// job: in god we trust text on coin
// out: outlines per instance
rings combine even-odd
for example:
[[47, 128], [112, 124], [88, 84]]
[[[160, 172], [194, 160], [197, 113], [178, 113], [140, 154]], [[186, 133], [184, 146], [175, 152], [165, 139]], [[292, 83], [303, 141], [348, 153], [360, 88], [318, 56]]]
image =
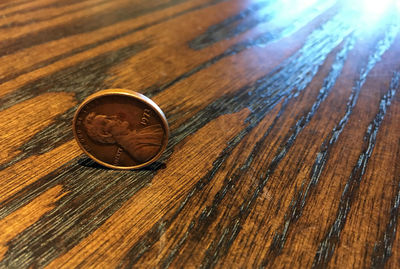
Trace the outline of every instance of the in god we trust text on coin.
[[80, 105], [75, 114], [73, 125], [73, 129], [75, 137], [79, 145], [86, 154], [97, 162], [107, 167], [119, 169], [133, 169], [143, 167], [152, 163], [158, 159], [166, 147], [169, 134], [168, 124], [164, 114], [161, 110], [153, 101], [141, 94], [132, 91], [121, 89], [113, 89], [98, 92], [90, 96]]

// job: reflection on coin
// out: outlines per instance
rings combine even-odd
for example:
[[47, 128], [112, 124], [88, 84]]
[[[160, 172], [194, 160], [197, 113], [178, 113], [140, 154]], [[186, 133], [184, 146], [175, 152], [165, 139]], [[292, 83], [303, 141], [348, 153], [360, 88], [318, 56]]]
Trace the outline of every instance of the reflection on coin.
[[134, 169], [146, 166], [157, 160], [165, 149], [167, 144], [169, 133], [168, 123], [162, 111], [152, 100], [141, 94], [132, 91], [121, 89], [112, 89], [98, 92], [88, 97], [78, 108], [75, 114], [73, 122], [73, 131], [78, 144], [87, 155], [97, 162], [107, 167], [119, 169]]

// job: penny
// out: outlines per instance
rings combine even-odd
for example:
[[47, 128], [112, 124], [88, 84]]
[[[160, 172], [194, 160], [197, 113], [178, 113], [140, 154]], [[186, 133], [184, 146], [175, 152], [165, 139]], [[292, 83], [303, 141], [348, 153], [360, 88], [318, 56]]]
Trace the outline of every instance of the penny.
[[157, 160], [165, 149], [167, 144], [169, 133], [169, 127], [165, 116], [161, 109], [149, 98], [139, 93], [123, 89], [111, 89], [100, 91], [90, 96], [78, 107], [73, 120], [73, 133], [78, 144], [85, 153], [92, 159], [102, 165], [110, 168], [119, 169], [137, 169], [148, 165]]

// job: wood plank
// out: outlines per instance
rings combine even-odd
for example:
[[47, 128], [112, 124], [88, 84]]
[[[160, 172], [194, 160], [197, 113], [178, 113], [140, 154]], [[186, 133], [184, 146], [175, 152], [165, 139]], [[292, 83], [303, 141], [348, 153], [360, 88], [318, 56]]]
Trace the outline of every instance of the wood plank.
[[[367, 3], [355, 7], [344, 1], [309, 1], [296, 6], [297, 1], [185, 0], [128, 1], [92, 0], [79, 1], [19, 0], [0, 2], [0, 252], [0, 268], [93, 268], [366, 268], [397, 268], [399, 264], [399, 214], [400, 196], [399, 169], [400, 143], [399, 132], [400, 36], [399, 9], [392, 5], [379, 16], [365, 13]], [[86, 157], [73, 139], [72, 119], [77, 106], [91, 94], [105, 88], [124, 88], [138, 91], [152, 98], [166, 114], [171, 131], [167, 149], [158, 161], [143, 169], [122, 171], [105, 168]]]

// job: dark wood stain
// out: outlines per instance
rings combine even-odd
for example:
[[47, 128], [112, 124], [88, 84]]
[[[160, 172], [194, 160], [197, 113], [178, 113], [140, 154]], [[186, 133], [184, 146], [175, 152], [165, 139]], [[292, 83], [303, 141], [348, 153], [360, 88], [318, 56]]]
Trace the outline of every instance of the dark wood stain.
[[[208, 7], [215, 4], [223, 0], [213, 0], [208, 3], [200, 4], [200, 5], [174, 14], [151, 23], [146, 24], [142, 26], [136, 27], [125, 32], [100, 40], [97, 42], [93, 43], [71, 50], [67, 52], [35, 64], [28, 68], [22, 69], [17, 72], [7, 75], [0, 79], [0, 83], [6, 82], [16, 78], [22, 75], [33, 71], [69, 57], [82, 52], [91, 50], [91, 49], [118, 39], [124, 38], [126, 36], [136, 32], [161, 23], [177, 17], [189, 12]], [[3, 108], [2, 99], [0, 99], [1, 109]]]
[[[34, 7], [30, 7], [6, 13], [4, 13], [4, 16], [8, 17], [10, 16], [31, 13], [29, 12], [39, 11], [51, 8], [60, 8], [68, 6], [73, 4], [85, 2], [86, 1], [72, 0], [67, 0], [69, 1], [56, 2], [40, 5], [38, 5]], [[96, 4], [98, 4], [106, 1], [102, 1], [100, 2], [96, 2]], [[6, 25], [10, 25], [9, 26], [13, 25], [12, 23]], [[3, 28], [3, 24], [1, 27], [0, 28]], [[31, 1], [27, 1], [25, 2], [29, 2]], [[94, 6], [89, 6], [92, 7]]]
[[19, 38], [6, 40], [0, 44], [1, 51], [0, 56], [14, 53], [20, 50], [25, 49], [48, 42], [61, 39], [69, 36], [83, 34], [89, 32], [127, 20], [134, 18], [181, 3], [184, 0], [174, 0], [168, 1], [158, 0], [154, 1], [139, 2], [136, 4], [128, 3], [124, 5], [117, 6], [113, 9], [100, 12], [95, 14], [71, 21], [61, 25], [46, 28], [38, 32], [26, 34]]
[[[298, 69], [294, 69], [292, 64], [286, 64], [281, 67], [277, 67], [273, 73], [259, 79], [256, 85], [247, 88], [243, 94], [236, 94], [235, 100], [243, 101], [250, 98], [252, 99], [249, 104], [242, 105], [238, 104], [228, 104], [229, 100], [224, 100], [213, 106], [228, 111], [222, 105], [227, 104], [240, 110], [244, 107], [255, 107], [254, 111], [247, 120], [249, 126], [236, 136], [228, 145], [229, 145], [215, 162], [212, 170], [196, 184], [196, 190], [189, 191], [189, 196], [184, 199], [184, 202], [173, 216], [179, 213], [192, 196], [204, 188], [204, 185], [209, 183], [233, 150], [250, 130], [255, 127], [271, 108], [277, 104], [284, 96], [288, 96], [284, 104], [287, 104], [288, 100], [297, 95], [312, 79], [304, 78], [296, 84], [296, 89], [291, 88], [285, 89], [286, 84], [283, 82], [297, 79], [303, 71], [310, 76], [314, 76], [317, 70], [311, 58], [314, 57], [319, 60], [318, 55], [312, 53], [304, 55], [299, 53], [291, 57], [293, 65], [303, 57], [310, 57], [307, 61], [300, 61], [303, 63], [308, 61], [310, 70], [304, 69], [304, 66]], [[241, 168], [236, 171], [232, 171], [230, 179], [226, 181], [226, 185], [218, 193], [214, 199], [212, 207], [204, 208], [199, 219], [189, 222], [193, 223], [187, 233], [190, 237], [199, 238], [213, 222], [213, 217], [218, 209], [222, 200], [240, 178], [250, 168], [254, 157], [259, 151], [274, 124], [269, 128], [260, 141], [256, 141], [255, 146], [248, 158]], [[271, 175], [279, 162], [285, 155], [285, 153], [296, 137], [292, 137], [277, 154], [267, 171]], [[244, 220], [246, 213], [251, 209], [246, 207], [245, 203], [239, 217], [238, 215], [232, 225], [236, 230], [231, 230], [227, 227], [224, 232], [232, 232], [233, 236], [238, 232], [238, 220]], [[143, 249], [136, 249], [140, 246], [136, 246], [129, 252], [134, 256], [127, 257], [123, 260], [134, 261], [138, 259], [138, 253], [143, 254]], [[250, 203], [256, 199], [264, 185], [268, 179], [269, 175], [266, 175], [266, 180], [261, 182], [259, 187], [255, 191], [254, 196], [248, 198]], [[172, 254], [161, 261], [164, 266], [168, 265], [178, 252], [179, 249], [170, 253]], [[352, 41], [348, 44], [343, 52], [338, 57], [339, 64], [344, 61], [343, 56], [352, 45]], [[264, 97], [270, 89], [276, 90], [269, 95], [269, 100], [274, 100], [274, 103], [266, 104]], [[329, 78], [330, 87], [332, 87], [337, 76], [336, 69]], [[169, 221], [163, 218], [163, 227], [167, 228], [174, 218]], [[314, 36], [316, 39], [325, 37], [320, 31], [316, 31]], [[147, 249], [150, 245], [151, 235], [145, 235]], [[305, 44], [305, 47], [319, 42], [310, 37], [309, 44]], [[326, 57], [332, 48], [319, 51]], [[218, 250], [224, 249], [228, 250], [230, 244], [228, 240], [226, 247], [216, 246]], [[202, 261], [206, 267], [210, 265], [211, 260]], [[152, 235], [154, 230], [158, 230], [158, 224], [148, 233]], [[216, 110], [207, 115], [219, 115]], [[329, 29], [325, 29], [321, 27], [323, 33], [327, 33]], [[225, 241], [214, 240], [221, 243]], [[248, 94], [250, 90], [252, 95]], [[286, 105], [282, 109], [286, 109]], [[153, 243], [157, 240], [153, 239]], [[183, 240], [190, 240], [186, 238]], [[260, 111], [261, 108], [265, 109]]]
[[[133, 44], [117, 51], [113, 51], [93, 58], [89, 61], [82, 62], [76, 65], [59, 71], [51, 75], [28, 84], [1, 99], [2, 108], [5, 109], [12, 105], [32, 98], [46, 92], [73, 92], [78, 102], [82, 102], [86, 97], [102, 88], [108, 87], [102, 83], [108, 75], [107, 70], [113, 66], [125, 60], [146, 48], [146, 44]], [[76, 107], [73, 107], [56, 118], [53, 123], [33, 136], [30, 140], [20, 147], [22, 153], [9, 162], [0, 164], [0, 168], [4, 169], [9, 166], [34, 154], [43, 154], [72, 139], [72, 134], [70, 131], [71, 123]], [[47, 140], [51, 138], [53, 143], [49, 145]]]
[[194, 49], [199, 50], [209, 46], [222, 40], [231, 38], [240, 34], [256, 26], [261, 23], [266, 22], [271, 19], [271, 15], [258, 16], [257, 11], [258, 11], [266, 6], [270, 5], [272, 1], [267, 1], [259, 3], [254, 3], [249, 7], [235, 15], [230, 17], [219, 23], [208, 28], [204, 33], [197, 37], [189, 43], [190, 47]]
[[[157, 94], [179, 82], [212, 65], [225, 58], [239, 53], [247, 49], [258, 46], [265, 46], [270, 43], [280, 39], [289, 33], [295, 32], [301, 28], [301, 24], [292, 23], [287, 26], [273, 32], [274, 33], [268, 31], [259, 35], [252, 39], [247, 39], [236, 44], [235, 44], [222, 53], [204, 62], [192, 69], [179, 76], [171, 81], [160, 86], [151, 88], [146, 91], [146, 95], [151, 97]], [[224, 30], [225, 24], [230, 23], [237, 20], [237, 18], [242, 18], [243, 14], [241, 13], [236, 15], [218, 25], [218, 28], [221, 28], [221, 32], [218, 35], [218, 40], [228, 39], [249, 29], [239, 29], [236, 27], [227, 31]], [[211, 31], [208, 29], [204, 34], [189, 43], [189, 46], [195, 49], [200, 49], [209, 46], [215, 42], [204, 42], [204, 39], [209, 39], [206, 34]], [[312, 13], [310, 12], [303, 14], [301, 22], [309, 22], [314, 18]], [[322, 21], [327, 20], [333, 15], [331, 10], [321, 15]], [[251, 13], [253, 9], [249, 11], [246, 11], [245, 14]], [[255, 26], [263, 21], [260, 21], [252, 26]], [[257, 9], [258, 5], [256, 5], [255, 9]]]
[[[344, 41], [343, 47], [337, 54], [331, 70], [327, 77], [325, 79], [316, 101], [306, 115], [302, 116], [291, 129], [293, 131], [284, 141], [284, 143], [279, 147], [282, 148], [281, 152], [286, 152], [293, 143], [297, 136], [311, 120], [322, 103], [328, 96], [335, 84], [336, 80], [341, 73], [349, 51], [353, 48], [355, 40], [354, 35]], [[285, 216], [285, 222], [281, 224], [275, 233], [274, 239], [269, 249], [269, 254], [264, 259], [263, 265], [266, 266], [278, 256], [286, 241], [287, 234], [290, 228], [291, 223], [296, 221], [301, 215], [302, 210], [306, 204], [307, 194], [313, 186], [309, 183], [306, 188], [302, 185], [300, 189], [296, 194]]]
[[[281, 11], [273, 7], [274, 1], [267, 0], [246, 5], [240, 0], [198, 0], [188, 4], [183, 0], [129, 1], [37, 1], [8, 2], [2, 6], [0, 30], [5, 32], [24, 26], [47, 23], [41, 30], [23, 33], [17, 38], [0, 37], [0, 56], [8, 56], [21, 51], [47, 53], [41, 46], [69, 37], [83, 38], [84, 34], [157, 12], [157, 19], [70, 49], [44, 60], [37, 60], [32, 56], [32, 63], [17, 62], [0, 68], [4, 72], [0, 84], [19, 85], [0, 96], [0, 113], [6, 113], [18, 105], [31, 102], [39, 110], [43, 104], [33, 102], [46, 93], [71, 93], [78, 104], [97, 90], [114, 87], [114, 81], [127, 88], [135, 88], [158, 102], [166, 114], [172, 130], [167, 149], [159, 161], [148, 167], [133, 171], [121, 171], [105, 168], [82, 155], [62, 152], [60, 157], [71, 156], [59, 164], [50, 158], [38, 165], [47, 172], [36, 176], [37, 160], [72, 141], [71, 123], [76, 107], [75, 103], [64, 109], [44, 127], [24, 126], [22, 121], [12, 123], [21, 127], [28, 138], [15, 147], [16, 153], [11, 157], [0, 154], [0, 186], [0, 226], [31, 206], [46, 193], [61, 186], [63, 195], [53, 201], [41, 201], [46, 212], [39, 216], [28, 215], [0, 235], [0, 268], [82, 267], [129, 268], [219, 268], [350, 267], [358, 265], [382, 268], [391, 264], [398, 265], [397, 232], [400, 200], [399, 167], [392, 168], [393, 194], [383, 197], [373, 190], [368, 193], [370, 201], [383, 200], [382, 213], [370, 212], [373, 217], [363, 228], [376, 227], [370, 241], [346, 246], [359, 249], [356, 257], [342, 261], [332, 258], [342, 246], [341, 242], [350, 242], [344, 228], [354, 225], [349, 219], [353, 209], [368, 211], [368, 206], [361, 202], [360, 188], [384, 122], [386, 113], [399, 114], [394, 100], [400, 85], [400, 70], [392, 69], [390, 74], [374, 73], [378, 63], [391, 67], [396, 60], [383, 56], [398, 43], [400, 26], [393, 9], [389, 10], [376, 28], [370, 28], [369, 36], [357, 25], [342, 1], [318, 1], [283, 23], [277, 21]], [[334, 198], [339, 202], [326, 210], [330, 217], [313, 222], [308, 214], [316, 218], [321, 205], [310, 201], [327, 198], [316, 190], [325, 182], [324, 173], [338, 168], [332, 162], [342, 163], [348, 170], [336, 171], [342, 182]], [[232, 133], [217, 151], [198, 136], [204, 132], [213, 135], [212, 123], [239, 119], [242, 125], [226, 123], [224, 132]], [[145, 67], [138, 71], [131, 59], [139, 59], [143, 65], [166, 60], [174, 70], [173, 75], [166, 74], [162, 82], [150, 79], [166, 71]], [[131, 216], [141, 227], [114, 217], [133, 208], [135, 213], [145, 209], [155, 213], [146, 220]], [[346, 164], [334, 149], [344, 142], [357, 145], [350, 149], [356, 160]], [[55, 24], [51, 20], [74, 15], [77, 9], [65, 9], [84, 2], [87, 16]], [[178, 25], [185, 42], [161, 35], [167, 24]], [[371, 111], [370, 116], [358, 119], [364, 127], [357, 130], [351, 123], [357, 111]], [[7, 131], [0, 136], [0, 146], [18, 134], [8, 128], [8, 123], [0, 123]], [[19, 178], [21, 172], [21, 187], [14, 192], [6, 193], [7, 184]], [[185, 24], [193, 14], [208, 14], [194, 27]], [[83, 52], [91, 57], [70, 66], [68, 58]], [[204, 156], [213, 156], [206, 170], [200, 169], [198, 151]], [[370, 79], [388, 82], [384, 89], [374, 89], [365, 82]], [[266, 53], [271, 54], [270, 61], [260, 62], [257, 69], [249, 62]], [[297, 233], [303, 229], [315, 229], [315, 237], [299, 239]], [[191, 171], [180, 166], [175, 158], [184, 152]], [[209, 93], [202, 95], [196, 83], [208, 79]], [[250, 78], [245, 84], [235, 80], [236, 69]], [[152, 50], [160, 43], [166, 45], [161, 59]], [[211, 72], [216, 65], [227, 71], [216, 79]], [[172, 173], [193, 185], [184, 186], [173, 177], [159, 178]], [[37, 78], [21, 85], [17, 78], [31, 74]], [[33, 17], [54, 8], [61, 15]], [[386, 149], [389, 156], [399, 157], [398, 147]], [[105, 50], [110, 42], [119, 43], [119, 49]], [[359, 101], [366, 99], [377, 105], [366, 107]], [[346, 85], [354, 85], [345, 91], [341, 82], [355, 78]], [[141, 42], [130, 42], [126, 37], [133, 35]], [[134, 86], [143, 80], [147, 81], [141, 89]], [[396, 134], [388, 134], [393, 141], [400, 141]], [[42, 76], [32, 74], [39, 69], [45, 70]], [[38, 122], [51, 119], [38, 119], [34, 113], [29, 113]], [[56, 63], [67, 63], [61, 68], [51, 66]], [[103, 4], [111, 5], [109, 9], [100, 9]], [[334, 106], [335, 102], [341, 102], [341, 109]], [[144, 202], [136, 200], [148, 194]], [[171, 38], [167, 43], [159, 38]], [[327, 125], [312, 125], [317, 121]], [[37, 214], [34, 207], [29, 214]], [[388, 169], [384, 163], [379, 169]], [[105, 238], [92, 238], [99, 234]], [[109, 242], [111, 247], [102, 249]]]

